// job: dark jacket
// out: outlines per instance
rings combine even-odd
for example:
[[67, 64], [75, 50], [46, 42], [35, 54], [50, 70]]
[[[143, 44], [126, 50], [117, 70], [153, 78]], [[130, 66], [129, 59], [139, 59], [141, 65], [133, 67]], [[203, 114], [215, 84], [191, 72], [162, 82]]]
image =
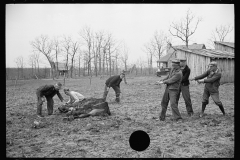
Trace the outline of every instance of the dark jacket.
[[115, 75], [117, 76], [112, 76], [106, 80], [105, 85], [106, 83], [107, 87], [111, 87], [115, 86], [120, 87], [120, 84], [122, 80], [120, 77], [120, 75]]
[[167, 77], [163, 79], [163, 83], [168, 85], [166, 86], [169, 86], [169, 89], [178, 90], [179, 90], [181, 81], [182, 79], [182, 73], [181, 69], [176, 69], [178, 70], [174, 69], [171, 69]]
[[58, 90], [55, 89], [54, 85], [45, 85], [43, 86], [42, 86], [37, 89], [37, 95], [40, 97], [46, 96], [44, 97], [49, 98], [47, 97], [51, 98], [57, 94], [60, 100], [63, 101], [63, 97], [61, 95]]
[[182, 71], [182, 75], [183, 73], [181, 84], [184, 86], [188, 86], [190, 84], [189, 81], [189, 76], [191, 71], [189, 67], [186, 65], [184, 69]]
[[218, 89], [220, 85], [221, 73], [219, 69], [218, 69], [214, 72], [210, 72], [212, 71], [208, 70], [201, 75], [196, 77], [195, 76], [195, 80], [203, 79], [203, 78], [207, 77], [207, 79], [204, 79], [205, 87], [206, 88], [211, 92], [218, 92]]

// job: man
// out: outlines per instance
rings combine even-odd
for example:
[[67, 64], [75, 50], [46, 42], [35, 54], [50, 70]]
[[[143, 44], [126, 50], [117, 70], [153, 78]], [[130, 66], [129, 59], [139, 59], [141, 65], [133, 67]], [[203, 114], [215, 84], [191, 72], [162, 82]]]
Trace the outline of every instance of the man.
[[163, 84], [167, 84], [163, 97], [161, 102], [162, 110], [159, 118], [161, 122], [162, 121], [165, 121], [165, 117], [169, 100], [170, 100], [171, 107], [172, 109], [172, 113], [175, 121], [179, 121], [182, 118], [178, 109], [177, 98], [179, 90], [180, 84], [182, 77], [182, 73], [180, 68], [180, 64], [179, 60], [175, 59], [176, 60], [172, 60], [172, 68], [169, 73], [169, 75], [160, 82], [158, 83]]
[[78, 102], [83, 100], [86, 98], [81, 94], [80, 93], [73, 91], [68, 90], [70, 89], [64, 89], [64, 93], [69, 96], [69, 101], [65, 103], [66, 104], [58, 108], [60, 112], [67, 112], [70, 107], [74, 107], [79, 104], [78, 103]]
[[107, 79], [105, 83], [105, 87], [103, 95], [104, 102], [105, 100], [106, 102], [106, 98], [110, 88], [111, 86], [114, 90], [116, 95], [116, 99], [115, 100], [116, 102], [120, 102], [120, 95], [121, 91], [120, 90], [120, 84], [123, 78], [125, 82], [126, 85], [127, 83], [125, 79], [125, 73], [123, 72], [119, 75], [111, 76], [111, 77]]
[[189, 81], [190, 69], [187, 65], [186, 62], [186, 58], [180, 58], [182, 59], [178, 59], [180, 60], [180, 64], [182, 72], [183, 75], [182, 80], [180, 84], [180, 88], [179, 93], [177, 99], [177, 103], [178, 103], [180, 96], [181, 91], [182, 93], [183, 99], [184, 99], [188, 115], [191, 117], [193, 114], [192, 104], [191, 101], [189, 89]]
[[[63, 101], [63, 99], [60, 93], [59, 94], [59, 90], [61, 90], [62, 85], [59, 81], [57, 84], [53, 85], [45, 85], [38, 88], [36, 92], [38, 101], [37, 104], [37, 116], [39, 117], [43, 117], [42, 112], [42, 105], [45, 100], [46, 97], [47, 101], [47, 103], [48, 115], [52, 115], [53, 111], [53, 106], [54, 104], [53, 97], [57, 94], [59, 98], [61, 101], [62, 103]], [[45, 96], [45, 98], [43, 97]]]
[[84, 99], [86, 98], [81, 94], [77, 92], [73, 91], [71, 91], [68, 89], [64, 89], [64, 93], [69, 96], [69, 101], [65, 103], [68, 104], [73, 104], [83, 100]]
[[[197, 80], [199, 84], [200, 83], [206, 83], [205, 86], [203, 95], [202, 100], [202, 110], [200, 114], [200, 117], [202, 117], [207, 104], [209, 103], [209, 100], [210, 94], [212, 98], [216, 105], [218, 105], [220, 109], [224, 116], [225, 114], [225, 112], [222, 103], [219, 99], [219, 91], [218, 89], [220, 85], [221, 73], [219, 69], [217, 67], [217, 63], [214, 61], [212, 61], [209, 65], [210, 70], [209, 68], [205, 73], [192, 79], [189, 80]], [[202, 79], [206, 77], [208, 78], [206, 79]]]

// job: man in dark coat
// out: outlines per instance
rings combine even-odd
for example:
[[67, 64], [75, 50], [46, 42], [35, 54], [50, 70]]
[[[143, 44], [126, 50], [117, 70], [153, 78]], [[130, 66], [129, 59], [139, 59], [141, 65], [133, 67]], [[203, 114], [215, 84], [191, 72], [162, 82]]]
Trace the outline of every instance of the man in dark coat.
[[179, 91], [180, 84], [182, 77], [182, 73], [180, 67], [180, 61], [176, 59], [174, 60], [172, 60], [172, 68], [170, 71], [168, 76], [158, 83], [162, 84], [166, 84], [167, 85], [161, 102], [162, 110], [159, 118], [161, 122], [162, 121], [165, 121], [165, 118], [168, 105], [169, 101], [172, 109], [172, 113], [175, 121], [180, 121], [178, 120], [182, 119], [181, 115], [178, 109], [177, 98]]
[[191, 116], [193, 115], [193, 111], [192, 106], [190, 95], [189, 88], [189, 83], [190, 85], [189, 81], [190, 69], [186, 63], [186, 58], [180, 58], [182, 59], [178, 59], [180, 60], [180, 64], [182, 72], [183, 75], [182, 80], [180, 84], [180, 88], [179, 93], [177, 99], [177, 104], [178, 102], [180, 97], [181, 91], [182, 93], [183, 99], [184, 99], [188, 115]]
[[[202, 111], [200, 115], [200, 117], [202, 117], [207, 104], [209, 103], [209, 100], [210, 94], [212, 98], [216, 105], [218, 105], [220, 109], [224, 116], [225, 114], [225, 112], [222, 103], [219, 98], [219, 90], [218, 90], [220, 85], [221, 73], [219, 69], [217, 67], [217, 63], [214, 61], [212, 61], [209, 65], [209, 69], [201, 75], [189, 80], [198, 80], [198, 83], [205, 83], [204, 94], [203, 92], [202, 103]], [[206, 77], [208, 78], [206, 79], [202, 79]]]
[[105, 83], [105, 87], [104, 91], [103, 96], [104, 101], [106, 101], [107, 95], [109, 91], [109, 90], [111, 86], [114, 90], [116, 95], [116, 99], [115, 100], [116, 102], [120, 102], [120, 95], [121, 91], [120, 90], [120, 84], [123, 78], [126, 84], [127, 84], [126, 80], [125, 79], [125, 73], [123, 72], [119, 75], [111, 76], [111, 77], [107, 79]]
[[45, 100], [45, 98], [47, 99], [47, 103], [48, 115], [52, 115], [53, 111], [53, 106], [54, 104], [53, 97], [57, 94], [59, 98], [61, 101], [62, 102], [63, 102], [63, 98], [59, 92], [60, 88], [61, 90], [62, 85], [59, 81], [57, 84], [53, 85], [45, 85], [38, 88], [36, 92], [37, 96], [37, 101], [38, 99], [37, 106], [37, 116], [39, 117], [43, 117], [42, 112], [42, 105]]

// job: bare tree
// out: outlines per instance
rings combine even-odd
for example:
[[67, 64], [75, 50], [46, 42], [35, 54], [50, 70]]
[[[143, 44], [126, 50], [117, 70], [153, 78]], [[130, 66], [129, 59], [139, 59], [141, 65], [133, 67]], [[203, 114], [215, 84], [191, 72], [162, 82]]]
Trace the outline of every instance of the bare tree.
[[37, 73], [39, 76], [39, 68], [40, 58], [40, 54], [35, 52], [33, 55], [34, 62], [35, 66], [35, 74], [36, 72], [36, 67], [37, 69]]
[[214, 48], [215, 45], [214, 42], [215, 41], [225, 42], [224, 41], [227, 35], [233, 31], [233, 26], [229, 25], [222, 25], [220, 26], [215, 28], [215, 30], [213, 30], [211, 34], [211, 38], [209, 39], [209, 43], [211, 48]]
[[129, 56], [128, 52], [128, 48], [124, 43], [123, 48], [123, 52], [120, 58], [124, 64], [124, 70], [127, 71], [127, 63]]
[[143, 73], [143, 68], [146, 66], [144, 65], [145, 63], [141, 57], [137, 60], [137, 64], [140, 69], [141, 73], [142, 75]]
[[24, 61], [22, 56], [20, 56], [16, 58], [15, 63], [17, 64], [18, 72], [18, 80], [19, 78], [19, 72], [21, 68], [21, 78], [25, 78], [24, 77], [23, 73]]
[[67, 72], [67, 78], [69, 76], [68, 72], [69, 68], [68, 69], [69, 64], [68, 66], [69, 60], [69, 58], [71, 46], [71, 40], [72, 42], [71, 37], [63, 36], [63, 40], [62, 43], [63, 45], [63, 49], [65, 53], [66, 58], [65, 59], [65, 64]]
[[84, 40], [87, 46], [87, 52], [85, 52], [87, 55], [89, 57], [84, 59], [87, 60], [87, 64], [88, 76], [91, 75], [92, 75], [91, 68], [92, 51], [92, 44], [93, 38], [93, 34], [90, 28], [90, 27], [85, 26], [80, 32], [79, 35], [80, 33], [80, 35]]
[[71, 44], [72, 52], [70, 53], [71, 57], [71, 77], [72, 79], [72, 74], [74, 66], [73, 64], [75, 55], [77, 53], [79, 46], [78, 42], [76, 41], [71, 41]]
[[115, 58], [115, 62], [116, 74], [118, 74], [118, 70], [119, 72], [118, 67], [118, 62], [120, 55], [119, 49], [117, 49], [115, 53], [115, 55], [113, 55], [113, 58]]
[[148, 63], [149, 73], [152, 73], [152, 69], [153, 57], [156, 51], [156, 49], [155, 45], [153, 41], [149, 41], [151, 42], [145, 44], [144, 47], [144, 52], [147, 53], [148, 57]]
[[155, 31], [152, 42], [153, 45], [152, 46], [156, 48], [153, 50], [157, 53], [154, 54], [157, 59], [159, 60], [161, 57], [165, 49], [164, 48], [165, 43], [166, 39], [166, 36], [165, 36], [163, 31], [158, 32], [156, 31]]
[[[195, 32], [199, 23], [202, 19], [199, 17], [198, 17], [196, 22], [194, 25], [193, 21], [194, 22], [195, 15], [192, 14], [189, 8], [184, 19], [183, 19], [178, 23], [174, 23], [173, 21], [171, 26], [170, 24], [170, 28], [169, 31], [171, 34], [171, 35], [181, 39], [184, 43], [185, 42], [187, 49], [189, 41], [191, 35], [192, 36]], [[171, 30], [172, 28], [175, 32], [174, 34]]]
[[80, 78], [80, 76], [81, 70], [80, 72], [81, 66], [81, 51], [79, 49], [79, 51], [78, 54], [79, 52], [78, 57], [78, 67], [79, 65], [78, 70], [78, 74]]
[[52, 59], [51, 54], [52, 48], [53, 46], [51, 41], [49, 41], [48, 37], [43, 35], [40, 35], [42, 36], [36, 38], [34, 42], [33, 40], [31, 43], [32, 47], [38, 51], [39, 52], [43, 54], [47, 59], [51, 67], [51, 76], [54, 80], [54, 76], [53, 72], [55, 68], [55, 65]]
[[[103, 60], [102, 68], [103, 70], [103, 74], [106, 74], [105, 70], [106, 72], [105, 68], [106, 70], [105, 64], [106, 66], [108, 61], [107, 60], [107, 53], [106, 55], [107, 51], [107, 47], [108, 43], [107, 39], [104, 39], [103, 42], [102, 50], [103, 50], [102, 60]], [[108, 67], [107, 68], [108, 70]]]
[[[98, 75], [98, 70], [101, 74], [101, 66], [102, 62], [101, 64], [102, 58], [101, 54], [102, 44], [103, 46], [104, 32], [102, 31], [98, 31], [100, 32], [95, 33], [95, 39], [94, 43], [95, 42], [93, 46], [94, 47], [93, 52], [94, 50], [94, 66], [95, 66], [94, 68], [96, 76]], [[99, 65], [97, 65], [97, 62], [99, 62]], [[100, 67], [97, 67], [98, 66]]]
[[116, 42], [113, 38], [112, 34], [109, 33], [108, 36], [108, 54], [109, 68], [110, 77], [112, 74], [112, 56], [114, 52], [118, 49], [118, 46], [116, 46]]
[[35, 55], [32, 54], [30, 55], [29, 56], [28, 62], [31, 67], [32, 71], [32, 77], [34, 74], [34, 72], [33, 72], [35, 64], [34, 57], [33, 56]]
[[56, 63], [55, 62], [56, 66], [56, 71], [55, 75], [57, 75], [57, 79], [59, 77], [58, 66], [58, 57], [61, 51], [60, 41], [55, 37], [54, 38], [52, 44], [53, 42], [53, 50], [55, 51], [55, 55]]

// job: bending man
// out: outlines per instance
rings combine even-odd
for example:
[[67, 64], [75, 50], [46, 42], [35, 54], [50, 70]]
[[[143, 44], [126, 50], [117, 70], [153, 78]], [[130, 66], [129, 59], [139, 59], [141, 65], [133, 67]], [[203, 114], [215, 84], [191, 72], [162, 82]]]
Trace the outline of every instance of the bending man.
[[[105, 87], [103, 97], [103, 98], [105, 102], [110, 88], [111, 86], [114, 90], [116, 95], [116, 99], [115, 100], [116, 102], [120, 102], [120, 92], [121, 94], [120, 88], [120, 84], [123, 78], [124, 78], [125, 78], [125, 74], [123, 72], [119, 75], [113, 76], [107, 79], [105, 83]], [[125, 83], [127, 84], [126, 80], [124, 79]]]
[[62, 102], [63, 102], [63, 98], [59, 92], [60, 89], [61, 91], [61, 87], [62, 85], [59, 81], [57, 84], [53, 85], [45, 85], [38, 88], [36, 92], [37, 96], [37, 101], [38, 99], [37, 106], [37, 116], [39, 117], [43, 117], [42, 112], [42, 105], [45, 100], [45, 98], [47, 99], [47, 103], [48, 115], [52, 115], [53, 111], [53, 106], [54, 104], [53, 97], [57, 94], [59, 98], [61, 101]]

